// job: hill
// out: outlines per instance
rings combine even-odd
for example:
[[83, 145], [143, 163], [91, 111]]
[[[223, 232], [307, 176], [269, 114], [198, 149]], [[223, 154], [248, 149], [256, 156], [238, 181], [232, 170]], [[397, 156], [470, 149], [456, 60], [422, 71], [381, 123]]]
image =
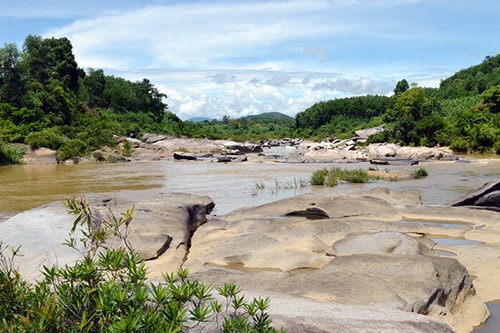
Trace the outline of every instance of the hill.
[[486, 56], [482, 63], [459, 71], [450, 77], [442, 81], [439, 88], [439, 96], [442, 98], [453, 98], [478, 95], [482, 93], [492, 86], [500, 85], [500, 53], [497, 56]]
[[265, 112], [267, 113], [263, 113], [256, 115], [251, 115], [239, 118], [240, 119], [244, 119], [248, 120], [253, 119], [253, 120], [260, 119], [279, 120], [294, 120], [294, 118], [292, 117], [279, 112]]

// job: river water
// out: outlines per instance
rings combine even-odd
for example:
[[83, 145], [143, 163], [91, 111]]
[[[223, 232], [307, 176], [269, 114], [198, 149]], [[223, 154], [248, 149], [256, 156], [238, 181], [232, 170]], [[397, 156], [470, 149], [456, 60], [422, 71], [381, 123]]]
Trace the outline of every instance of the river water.
[[[500, 178], [500, 158], [494, 157], [470, 157], [453, 162], [428, 162], [413, 166], [396, 165], [392, 166], [378, 166], [379, 170], [390, 170], [413, 171], [424, 167], [428, 172], [428, 177], [395, 182], [379, 181], [363, 184], [341, 184], [333, 188], [313, 187], [307, 184], [313, 171], [324, 168], [339, 167], [351, 169], [367, 169], [373, 166], [368, 163], [215, 163], [197, 161], [179, 161], [167, 160], [109, 164], [101, 163], [88, 163], [72, 165], [23, 165], [0, 167], [0, 221], [18, 212], [36, 207], [46, 203], [62, 200], [85, 194], [94, 193], [108, 194], [119, 198], [136, 200], [146, 198], [161, 192], [174, 192], [191, 193], [210, 196], [217, 204], [213, 214], [222, 215], [238, 208], [268, 203], [283, 198], [309, 192], [328, 193], [342, 193], [382, 186], [402, 190], [419, 190], [424, 204], [445, 204], [463, 194], [480, 186], [486, 182]], [[487, 324], [497, 326], [500, 310], [496, 303], [490, 303], [493, 317]], [[486, 326], [479, 330], [482, 333], [497, 332]]]
[[6, 216], [50, 202], [90, 193], [101, 193], [114, 195], [120, 198], [135, 199], [146, 198], [160, 192], [183, 192], [210, 196], [216, 203], [214, 214], [221, 215], [241, 207], [258, 205], [302, 193], [317, 192], [339, 193], [359, 190], [382, 186], [403, 190], [411, 189], [420, 190], [424, 204], [444, 204], [468, 191], [475, 189], [488, 181], [500, 178], [500, 158], [470, 158], [455, 162], [428, 162], [413, 166], [394, 165], [390, 166], [378, 166], [379, 170], [394, 170], [413, 171], [424, 167], [429, 173], [429, 177], [395, 182], [379, 181], [362, 184], [342, 184], [333, 188], [313, 187], [307, 184], [313, 171], [336, 166], [351, 169], [367, 169], [374, 166], [366, 163], [214, 163], [199, 161], [179, 161], [167, 160], [109, 164], [99, 163], [87, 163], [72, 165], [23, 165], [0, 167], [0, 214]]

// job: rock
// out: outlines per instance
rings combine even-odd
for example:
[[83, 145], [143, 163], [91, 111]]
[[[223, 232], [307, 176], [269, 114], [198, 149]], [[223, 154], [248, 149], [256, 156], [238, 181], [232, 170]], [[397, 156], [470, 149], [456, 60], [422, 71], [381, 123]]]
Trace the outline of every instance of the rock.
[[364, 232], [348, 234], [342, 239], [335, 242], [332, 247], [326, 250], [326, 255], [337, 256], [343, 256], [366, 253], [379, 254], [412, 255], [435, 255], [435, 252], [430, 249], [436, 243], [427, 241], [430, 239], [418, 239], [397, 231], [382, 231], [373, 233], [369, 232]]
[[239, 152], [243, 154], [248, 153], [258, 153], [263, 152], [263, 150], [261, 146], [256, 144], [246, 143], [242, 143], [231, 141], [227, 141], [222, 143], [225, 149], [238, 151]]
[[[231, 280], [248, 290], [265, 294], [271, 292], [294, 297], [304, 297], [329, 304], [362, 305], [381, 311], [406, 311], [424, 314], [443, 321], [459, 332], [468, 332], [487, 318], [488, 311], [484, 303], [477, 295], [467, 269], [454, 258], [437, 256], [433, 248], [435, 244], [430, 238], [411, 237], [433, 231], [437, 236], [449, 233], [452, 228], [428, 226], [416, 223], [412, 225], [397, 223], [405, 219], [431, 221], [469, 221], [464, 223], [481, 223], [490, 227], [496, 219], [487, 214], [468, 213], [465, 208], [456, 211], [450, 207], [431, 207], [423, 205], [418, 191], [393, 191], [386, 188], [340, 195], [306, 194], [255, 207], [241, 209], [224, 216], [211, 219], [197, 230], [192, 239], [192, 246], [184, 266], [200, 278], [215, 285]], [[461, 237], [474, 229], [465, 225], [455, 231]]]
[[[135, 214], [130, 227], [130, 234], [129, 239], [133, 246], [144, 259], [151, 259], [158, 258], [158, 263], [163, 259], [164, 271], [176, 271], [182, 262], [191, 244], [191, 237], [195, 230], [206, 221], [206, 215], [215, 207], [211, 198], [187, 194], [169, 193], [158, 195], [152, 198], [134, 203], [128, 202], [115, 203], [111, 198], [103, 196], [93, 196], [87, 197], [93, 213], [97, 220], [101, 217], [108, 220], [112, 218], [111, 214], [117, 216], [131, 207], [135, 207]], [[70, 264], [81, 258], [81, 254], [74, 250], [64, 245], [71, 229], [75, 218], [67, 213], [61, 202], [57, 202], [17, 214], [4, 222], [0, 223], [0, 240], [12, 246], [22, 245], [21, 252], [22, 256], [16, 258], [16, 262], [22, 275], [30, 280], [41, 277], [42, 264], [48, 266]], [[111, 238], [107, 246], [112, 246], [121, 244], [119, 240]], [[74, 237], [80, 238], [80, 234], [78, 230]]]
[[496, 190], [498, 191], [493, 191], [486, 194], [479, 198], [475, 203], [476, 206], [478, 206], [495, 207], [500, 208], [500, 190]]
[[156, 134], [146, 133], [142, 136], [141, 140], [142, 142], [150, 144], [165, 140], [170, 139], [171, 137], [164, 135]]
[[30, 149], [24, 154], [23, 158], [23, 162], [27, 164], [57, 164], [56, 153], [57, 151], [42, 147], [37, 149]]
[[396, 152], [400, 147], [399, 145], [393, 144], [371, 144], [367, 147], [368, 153], [368, 155], [370, 159], [375, 159], [383, 157], [394, 157], [396, 156]]
[[[270, 297], [271, 301], [267, 312], [272, 319], [272, 326], [276, 328], [282, 328], [289, 333], [302, 333], [306, 332], [323, 333], [335, 332], [370, 333], [380, 332], [389, 333], [411, 332], [416, 333], [426, 333], [430, 332], [453, 333], [453, 331], [449, 326], [442, 322], [426, 316], [400, 311], [395, 311], [388, 309], [376, 309], [368, 306], [339, 304], [319, 301], [303, 297], [280, 294], [271, 292], [262, 293], [245, 290], [245, 295], [247, 299]], [[190, 329], [190, 332], [216, 332], [217, 328], [214, 323], [204, 323], [203, 327]], [[225, 299], [217, 298], [224, 305]]]
[[173, 158], [176, 160], [197, 160], [197, 156], [189, 153], [181, 152], [174, 152], [173, 154]]
[[377, 126], [379, 127], [374, 127], [372, 128], [355, 131], [356, 136], [362, 139], [367, 139], [369, 136], [377, 134], [384, 131], [384, 126]]
[[497, 194], [493, 194], [490, 196], [483, 199], [482, 198], [490, 193], [500, 191], [500, 179], [490, 182], [485, 183], [484, 185], [477, 189], [467, 193], [462, 196], [449, 204], [452, 206], [472, 206], [476, 205], [481, 206], [485, 206], [500, 207], [500, 202]]

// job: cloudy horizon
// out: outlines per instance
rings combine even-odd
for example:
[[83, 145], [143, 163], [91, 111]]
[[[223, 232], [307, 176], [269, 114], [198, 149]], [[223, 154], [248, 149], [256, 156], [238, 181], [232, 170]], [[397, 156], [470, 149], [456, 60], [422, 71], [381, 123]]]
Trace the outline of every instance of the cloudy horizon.
[[[114, 75], [135, 81], [147, 78], [162, 92], [166, 94], [169, 110], [185, 120], [194, 117], [221, 118], [225, 116], [236, 118], [253, 114], [276, 111], [292, 116], [321, 100], [371, 94], [390, 95], [399, 80], [404, 79], [425, 87], [437, 87], [441, 81], [459, 70], [480, 63], [485, 57], [499, 54], [499, 28], [496, 20], [500, 11], [500, 4], [492, 0], [485, 0], [478, 3], [462, 0], [383, 0], [201, 1], [87, 1], [82, 4], [57, 1], [30, 1], [0, 4], [3, 43], [15, 42], [20, 45], [28, 34], [50, 37], [66, 37], [71, 41], [78, 65], [82, 68], [102, 68], [107, 75]], [[16, 29], [5, 30], [14, 24]]]

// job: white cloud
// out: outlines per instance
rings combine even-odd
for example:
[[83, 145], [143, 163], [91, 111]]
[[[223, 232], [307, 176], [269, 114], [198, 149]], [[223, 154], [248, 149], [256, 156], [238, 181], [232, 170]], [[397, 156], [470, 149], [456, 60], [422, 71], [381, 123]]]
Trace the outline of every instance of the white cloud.
[[[147, 77], [168, 95], [169, 109], [183, 119], [198, 116], [217, 118], [228, 115], [234, 118], [260, 112], [279, 111], [292, 116], [321, 100], [339, 97], [369, 94], [390, 94], [398, 80], [405, 78], [410, 82], [417, 82], [422, 86], [437, 86], [440, 80], [462, 68], [450, 54], [458, 50], [443, 44], [462, 39], [443, 34], [453, 32], [454, 27], [443, 24], [441, 9], [466, 7], [466, 1], [436, 0], [352, 0], [202, 1], [114, 1], [106, 2], [102, 11], [85, 9], [83, 16], [73, 7], [71, 14], [80, 18], [63, 27], [57, 27], [46, 32], [45, 36], [65, 36], [71, 40], [80, 67], [102, 68], [108, 73], [135, 80]], [[460, 25], [474, 28], [474, 6], [463, 12], [463, 19], [455, 12]], [[481, 54], [484, 43], [478, 45], [468, 42], [467, 47]], [[94, 5], [100, 8], [96, 0], [88, 0], [85, 8]], [[437, 57], [453, 59], [444, 65]], [[488, 34], [491, 46], [498, 38]], [[123, 2], [125, 8], [114, 11], [115, 7]], [[482, 34], [490, 30], [484, 28]]]

